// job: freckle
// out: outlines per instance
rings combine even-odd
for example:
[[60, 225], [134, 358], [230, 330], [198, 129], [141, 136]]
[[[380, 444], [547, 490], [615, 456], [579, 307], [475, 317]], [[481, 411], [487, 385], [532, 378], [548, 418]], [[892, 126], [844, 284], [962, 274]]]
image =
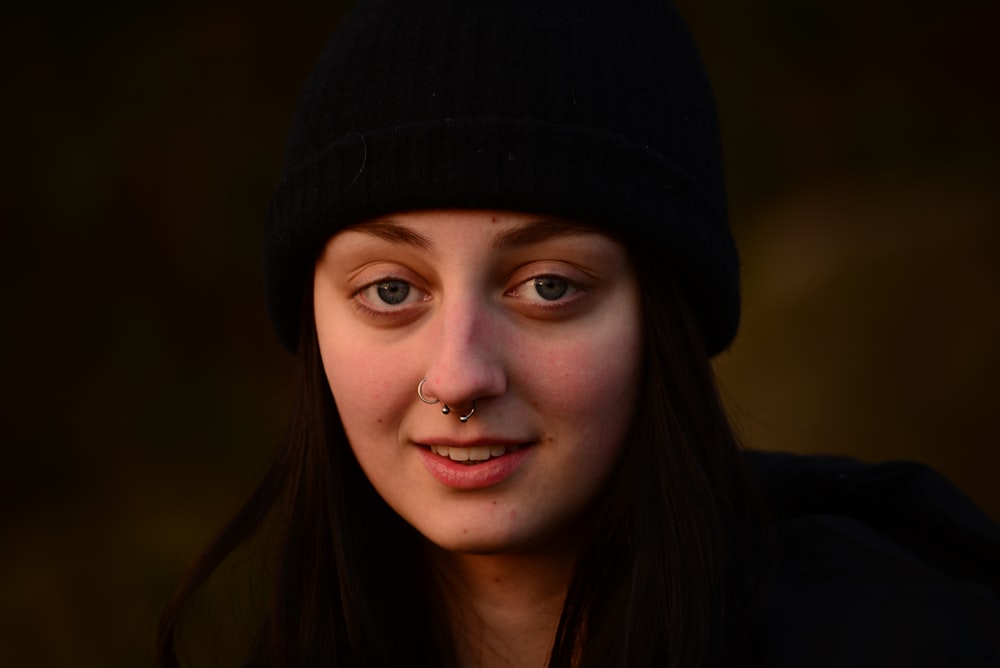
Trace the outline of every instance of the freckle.
[[498, 577], [494, 579], [495, 583], [499, 583], [501, 582], [501, 578]]
[[550, 443], [554, 441], [554, 437], [550, 435], [547, 437], [547, 441], [550, 442]]
[[497, 505], [497, 501], [495, 500], [493, 500], [492, 503], [493, 506]]
[[497, 221], [496, 217], [494, 216], [491, 217], [491, 222], [494, 223], [498, 222]]
[[517, 512], [516, 510], [512, 510], [509, 514], [510, 519], [514, 520], [517, 516]]
[[463, 534], [467, 534], [468, 533], [468, 529], [463, 529]]

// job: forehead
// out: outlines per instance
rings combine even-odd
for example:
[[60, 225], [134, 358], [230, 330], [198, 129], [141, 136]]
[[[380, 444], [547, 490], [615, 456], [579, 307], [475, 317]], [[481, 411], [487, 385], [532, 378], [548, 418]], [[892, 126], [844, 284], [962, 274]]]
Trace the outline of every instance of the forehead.
[[480, 210], [442, 210], [409, 212], [368, 220], [339, 232], [331, 240], [354, 237], [358, 241], [365, 238], [432, 251], [443, 239], [488, 245], [494, 253], [545, 242], [557, 238], [587, 238], [615, 241], [598, 228], [573, 220], [515, 212]]

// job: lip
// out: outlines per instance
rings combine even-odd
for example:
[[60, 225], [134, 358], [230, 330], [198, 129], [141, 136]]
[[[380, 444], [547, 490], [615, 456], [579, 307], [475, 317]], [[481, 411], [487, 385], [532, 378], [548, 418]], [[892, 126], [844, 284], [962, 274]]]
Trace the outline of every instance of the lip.
[[[508, 439], [485, 438], [469, 440], [442, 438], [434, 438], [416, 443], [421, 461], [431, 476], [447, 487], [464, 490], [488, 488], [499, 484], [514, 474], [524, 460], [533, 450], [533, 443]], [[431, 450], [430, 444], [452, 447], [465, 447], [502, 445], [506, 447], [513, 446], [521, 446], [516, 452], [508, 452], [498, 457], [494, 457], [479, 464], [469, 465], [440, 456]]]
[[502, 445], [506, 447], [526, 445], [531, 442], [528, 440], [497, 437], [479, 437], [472, 439], [462, 439], [450, 437], [430, 437], [414, 441], [417, 445], [427, 447], [433, 445], [437, 445], [451, 447], [468, 447]]

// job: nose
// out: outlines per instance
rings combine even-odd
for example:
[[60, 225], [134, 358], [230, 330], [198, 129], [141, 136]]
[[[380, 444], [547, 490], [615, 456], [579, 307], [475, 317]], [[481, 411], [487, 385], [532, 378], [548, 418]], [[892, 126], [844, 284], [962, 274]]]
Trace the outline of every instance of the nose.
[[479, 303], [471, 296], [441, 306], [429, 329], [426, 344], [428, 351], [428, 365], [425, 372], [426, 380], [422, 389], [424, 396], [436, 398], [454, 410], [464, 412], [473, 407], [473, 402], [478, 400], [480, 410], [485, 399], [502, 395], [507, 387], [506, 349], [500, 320], [486, 304]]

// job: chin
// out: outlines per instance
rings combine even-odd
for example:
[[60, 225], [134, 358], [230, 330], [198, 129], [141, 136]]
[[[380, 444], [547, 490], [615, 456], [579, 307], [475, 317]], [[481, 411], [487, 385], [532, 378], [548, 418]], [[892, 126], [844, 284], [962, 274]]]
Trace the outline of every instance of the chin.
[[558, 539], [554, 539], [555, 531], [518, 531], [514, 528], [493, 527], [488, 529], [480, 526], [479, 530], [468, 528], [459, 528], [448, 531], [421, 532], [425, 539], [441, 550], [457, 554], [484, 556], [494, 555], [535, 554], [546, 552], [564, 552], [576, 544], [572, 536], [567, 536], [561, 531]]
[[490, 555], [521, 551], [525, 548], [524, 541], [515, 540], [515, 537], [498, 532], [477, 532], [470, 530], [459, 534], [449, 533], [423, 533], [425, 539], [441, 550], [458, 554], [479, 555]]

